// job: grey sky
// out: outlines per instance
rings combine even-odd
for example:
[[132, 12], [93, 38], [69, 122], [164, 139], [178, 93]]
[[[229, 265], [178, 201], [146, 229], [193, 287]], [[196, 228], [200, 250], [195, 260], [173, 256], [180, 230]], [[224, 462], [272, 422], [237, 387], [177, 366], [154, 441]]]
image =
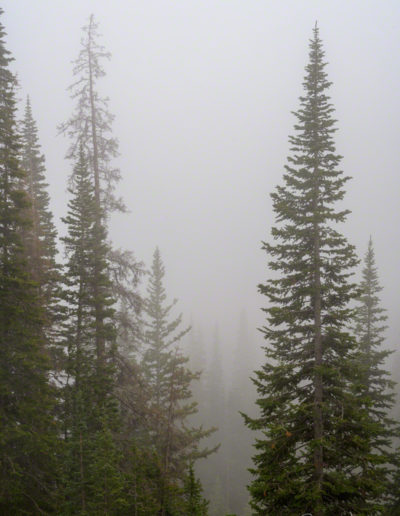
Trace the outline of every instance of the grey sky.
[[168, 293], [180, 300], [179, 306], [187, 318], [211, 325], [219, 321], [221, 333], [236, 329], [240, 310], [245, 307], [251, 327], [262, 324], [263, 318], [259, 308], [265, 302], [257, 293], [256, 285], [267, 277], [266, 257], [260, 250], [260, 240], [268, 238], [273, 218], [269, 193], [280, 182], [294, 120], [290, 112], [298, 108], [312, 27], [317, 19], [333, 83], [331, 95], [338, 119], [337, 150], [344, 156], [343, 168], [352, 178], [344, 204], [353, 211], [343, 231], [363, 256], [370, 233], [373, 237], [383, 291], [382, 299], [390, 314], [389, 344], [397, 346], [399, 330], [400, 283], [399, 279], [400, 247], [399, 173], [400, 169], [400, 1], [325, 1], [187, 0], [175, 1], [149, 0], [3, 0], [8, 48], [12, 51], [21, 86], [21, 99], [29, 92], [47, 163], [53, 210], [57, 219], [66, 213], [66, 180], [71, 165], [63, 159], [69, 142], [57, 134], [56, 126], [68, 117], [73, 105], [65, 88], [72, 82], [72, 60], [77, 57], [82, 28], [93, 11], [113, 60], [105, 64], [107, 76], [99, 88], [110, 97], [110, 110], [115, 114], [114, 133], [119, 140], [121, 156], [117, 161], [124, 178], [120, 189], [131, 212], [112, 220], [112, 239], [132, 251], [149, 265], [154, 246], [159, 245], [167, 270]]

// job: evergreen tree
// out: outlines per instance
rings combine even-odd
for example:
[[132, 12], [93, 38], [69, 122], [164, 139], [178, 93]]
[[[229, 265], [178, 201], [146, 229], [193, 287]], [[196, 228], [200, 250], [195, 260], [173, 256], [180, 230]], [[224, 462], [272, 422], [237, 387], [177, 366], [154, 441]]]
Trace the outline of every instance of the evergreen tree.
[[83, 27], [84, 35], [81, 40], [81, 49], [78, 57], [74, 63], [73, 73], [77, 80], [69, 87], [72, 98], [77, 100], [76, 108], [71, 118], [59, 126], [60, 132], [68, 135], [72, 141], [66, 158], [76, 161], [79, 157], [79, 147], [83, 145], [85, 153], [88, 158], [88, 164], [94, 179], [96, 204], [101, 205], [103, 209], [102, 216], [106, 217], [113, 210], [125, 210], [122, 201], [115, 196], [115, 187], [120, 179], [120, 171], [112, 166], [112, 159], [118, 155], [118, 142], [111, 134], [111, 128], [114, 117], [108, 110], [108, 99], [101, 97], [96, 88], [97, 81], [106, 75], [101, 64], [103, 59], [110, 59], [110, 54], [98, 41], [99, 37], [98, 26], [92, 13], [88, 25]]
[[[117, 406], [114, 399], [116, 335], [113, 319], [113, 300], [111, 296], [111, 283], [108, 276], [106, 235], [104, 227], [98, 225], [96, 200], [92, 180], [82, 145], [79, 158], [75, 168], [68, 214], [64, 221], [68, 228], [68, 234], [63, 239], [68, 260], [66, 267], [66, 298], [69, 314], [66, 337], [68, 351], [66, 371], [67, 383], [64, 388], [64, 429], [68, 459], [66, 463], [65, 483], [66, 501], [65, 510], [68, 515], [79, 507], [82, 512], [89, 510], [93, 513], [103, 512], [108, 513], [124, 504], [118, 493], [123, 490], [123, 477], [119, 470], [120, 456], [110, 432], [116, 429], [118, 422]], [[99, 352], [99, 341], [102, 347]]]
[[[118, 144], [111, 132], [113, 117], [108, 110], [108, 99], [100, 97], [97, 88], [98, 82], [105, 74], [101, 63], [111, 55], [99, 43], [98, 27], [92, 14], [84, 31], [79, 55], [73, 70], [76, 81], [69, 87], [77, 104], [71, 118], [61, 125], [60, 131], [70, 136], [71, 144], [66, 157], [79, 164], [83, 152], [86, 171], [86, 189], [91, 191], [91, 200], [87, 199], [90, 214], [83, 215], [83, 211], [74, 221], [69, 221], [72, 257], [77, 251], [73, 226], [79, 220], [91, 221], [87, 229], [90, 234], [86, 250], [90, 275], [75, 276], [75, 287], [79, 284], [82, 289], [82, 304], [87, 304], [92, 319], [87, 319], [92, 341], [88, 349], [95, 355], [86, 357], [92, 366], [81, 370], [92, 371], [92, 378], [86, 377], [89, 382], [88, 391], [96, 395], [95, 404], [100, 410], [85, 410], [85, 417], [92, 418], [86, 434], [90, 440], [86, 455], [86, 461], [95, 461], [98, 467], [108, 459], [114, 466], [115, 489], [121, 489], [121, 483], [125, 482], [125, 496], [110, 495], [117, 505], [121, 500], [124, 511], [137, 510], [128, 485], [130, 481], [143, 487], [143, 474], [139, 474], [134, 460], [137, 454], [145, 454], [140, 442], [144, 434], [144, 422], [147, 418], [147, 389], [137, 363], [139, 336], [138, 314], [141, 306], [141, 300], [136, 289], [143, 271], [143, 265], [137, 262], [131, 252], [113, 248], [105, 242], [107, 220], [114, 210], [125, 210], [122, 201], [115, 196], [115, 188], [120, 178], [120, 172], [111, 163], [118, 153]], [[95, 497], [95, 492], [102, 493], [101, 477], [95, 475], [96, 468], [90, 466], [88, 462], [85, 470], [87, 476], [89, 469], [93, 472], [92, 497], [98, 504], [101, 497]], [[102, 443], [113, 442], [114, 448], [99, 447], [100, 457], [92, 457], [91, 451], [96, 438]], [[71, 184], [76, 186], [76, 178], [82, 176], [81, 166], [76, 166], [71, 176]], [[73, 339], [69, 339], [75, 349], [70, 355], [73, 363], [76, 346]], [[151, 508], [151, 479], [149, 479], [149, 505]], [[101, 449], [110, 451], [110, 457], [100, 453]], [[104, 432], [93, 437], [93, 431]], [[79, 432], [77, 445], [81, 446]], [[88, 351], [85, 343], [82, 349]]]
[[4, 44], [5, 30], [0, 24], [0, 423], [0, 513], [5, 515], [26, 514], [37, 514], [41, 512], [51, 512], [56, 506], [57, 471], [55, 462], [57, 439], [57, 432], [53, 414], [55, 396], [48, 379], [50, 365], [44, 350], [45, 344], [43, 335], [44, 321], [38, 286], [33, 280], [30, 269], [26, 261], [26, 250], [23, 244], [22, 235], [32, 223], [29, 217], [29, 201], [22, 187], [25, 177], [20, 161], [21, 143], [17, 129], [15, 92], [16, 80], [9, 68], [12, 59]]
[[180, 505], [179, 485], [191, 460], [208, 454], [211, 450], [199, 450], [198, 445], [200, 440], [210, 434], [211, 430], [188, 427], [188, 420], [197, 410], [197, 403], [191, 400], [191, 382], [198, 377], [198, 373], [192, 373], [187, 367], [188, 358], [183, 356], [177, 345], [189, 329], [180, 329], [182, 315], [170, 321], [170, 313], [177, 301], [167, 304], [163, 279], [165, 272], [158, 248], [154, 253], [148, 288], [148, 296], [144, 303], [145, 327], [143, 333], [143, 354], [142, 367], [150, 393], [150, 408], [153, 415], [150, 430], [153, 444], [159, 456], [160, 464], [159, 500], [161, 516], [168, 514], [176, 504]]
[[26, 256], [32, 277], [39, 284], [39, 291], [45, 311], [45, 335], [47, 347], [52, 353], [54, 359], [59, 353], [59, 332], [63, 314], [60, 305], [60, 284], [61, 278], [60, 269], [56, 261], [57, 250], [56, 241], [56, 231], [53, 221], [53, 216], [49, 207], [49, 196], [47, 190], [45, 160], [39, 144], [37, 127], [33, 117], [29, 96], [26, 102], [24, 118], [22, 122], [21, 132], [22, 136], [21, 143], [22, 166], [26, 174], [24, 179], [25, 189], [29, 198], [29, 206], [27, 215], [33, 223], [24, 232], [24, 240]]
[[185, 516], [208, 516], [208, 502], [203, 498], [202, 493], [202, 489], [201, 484], [199, 480], [195, 478], [194, 469], [192, 464], [190, 464], [188, 474], [184, 484], [184, 497], [186, 502], [185, 507]]
[[[70, 87], [72, 99], [76, 99], [76, 107], [71, 117], [59, 128], [61, 133], [67, 134], [72, 142], [66, 157], [76, 162], [79, 158], [80, 146], [83, 147], [93, 182], [96, 211], [96, 222], [98, 233], [106, 225], [109, 215], [116, 210], [124, 211], [123, 202], [115, 196], [115, 188], [120, 179], [120, 171], [112, 165], [112, 161], [118, 154], [118, 141], [111, 135], [112, 123], [114, 118], [108, 110], [108, 99], [101, 97], [97, 89], [97, 83], [105, 74], [102, 64], [103, 59], [109, 59], [110, 55], [99, 42], [98, 26], [91, 14], [88, 25], [84, 27], [80, 53], [74, 64], [73, 72], [76, 80]], [[138, 324], [137, 317], [142, 302], [137, 292], [138, 283], [143, 273], [143, 264], [136, 261], [132, 252], [113, 248], [108, 245], [107, 259], [113, 297], [116, 301], [114, 318], [116, 322], [119, 365], [120, 369], [129, 368], [129, 354], [131, 359], [138, 342]], [[119, 376], [119, 391], [136, 388], [134, 379], [123, 374], [122, 369]], [[104, 352], [104, 343], [100, 333], [97, 333], [98, 360], [102, 360]], [[95, 247], [94, 252], [98, 263], [95, 268], [95, 275], [99, 274], [101, 269], [102, 251]], [[100, 328], [102, 324], [101, 301], [96, 306], [96, 323]], [[95, 288], [101, 279], [99, 278], [94, 282]], [[74, 171], [71, 176], [71, 181], [74, 181]], [[120, 384], [122, 380], [128, 384]]]
[[370, 238], [364, 260], [364, 267], [362, 272], [361, 293], [355, 319], [355, 332], [359, 345], [359, 358], [362, 363], [360, 387], [365, 395], [372, 398], [373, 403], [371, 407], [377, 419], [384, 419], [385, 411], [391, 408], [393, 396], [388, 394], [388, 390], [393, 387], [393, 383], [388, 378], [388, 373], [380, 367], [391, 352], [382, 348], [385, 339], [384, 334], [387, 328], [386, 323], [387, 319], [386, 310], [380, 306], [379, 293], [382, 289], [379, 282], [372, 239]]
[[[277, 224], [272, 230], [273, 244], [264, 243], [264, 248], [271, 258], [269, 265], [275, 275], [258, 288], [271, 302], [266, 309], [268, 324], [263, 330], [267, 343], [265, 347], [266, 363], [256, 374], [254, 381], [258, 392], [259, 418], [245, 418], [251, 429], [263, 431], [263, 436], [256, 440], [253, 474], [255, 478], [250, 485], [251, 505], [256, 514], [300, 514], [309, 512], [316, 516], [324, 514], [376, 514], [379, 488], [375, 484], [375, 458], [371, 458], [369, 443], [372, 420], [353, 391], [353, 380], [358, 375], [358, 364], [354, 359], [356, 344], [348, 330], [354, 316], [348, 304], [357, 295], [357, 288], [349, 281], [357, 261], [354, 249], [333, 226], [342, 223], [349, 212], [334, 207], [344, 197], [344, 185], [348, 179], [339, 168], [340, 156], [336, 154], [333, 136], [336, 129], [332, 106], [327, 91], [330, 85], [325, 69], [324, 54], [316, 25], [310, 45], [310, 61], [307, 66], [304, 84], [305, 94], [300, 99], [301, 108], [296, 112], [295, 136], [290, 138], [292, 152], [285, 167], [284, 183], [272, 195]], [[364, 463], [371, 469], [370, 481], [363, 474]]]
[[355, 391], [372, 419], [368, 435], [370, 450], [369, 463], [365, 463], [363, 468], [365, 476], [371, 480], [370, 492], [376, 492], [376, 497], [382, 496], [379, 507], [380, 512], [386, 506], [391, 504], [392, 493], [391, 478], [392, 472], [398, 468], [398, 458], [392, 450], [394, 438], [399, 438], [399, 428], [395, 421], [389, 417], [389, 413], [394, 407], [394, 382], [390, 380], [388, 372], [383, 368], [383, 364], [392, 352], [382, 348], [384, 343], [387, 317], [385, 309], [380, 306], [379, 293], [382, 289], [379, 282], [372, 239], [370, 238], [364, 261], [364, 267], [362, 272], [361, 293], [355, 317], [355, 333], [358, 343], [358, 351], [356, 358], [360, 365], [358, 377], [355, 387]]

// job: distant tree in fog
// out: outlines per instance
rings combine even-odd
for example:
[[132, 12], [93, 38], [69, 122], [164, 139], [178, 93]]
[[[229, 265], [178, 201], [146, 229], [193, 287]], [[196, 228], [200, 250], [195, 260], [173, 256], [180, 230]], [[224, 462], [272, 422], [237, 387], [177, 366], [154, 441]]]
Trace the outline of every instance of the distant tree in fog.
[[184, 356], [178, 346], [181, 340], [188, 332], [190, 328], [181, 328], [182, 317], [171, 318], [171, 311], [176, 304], [176, 300], [168, 304], [163, 281], [165, 271], [158, 248], [154, 252], [147, 293], [143, 307], [143, 357], [141, 366], [150, 394], [150, 434], [153, 445], [157, 451], [160, 461], [160, 474], [158, 492], [161, 515], [166, 515], [182, 505], [181, 497], [177, 495], [177, 489], [187, 472], [192, 461], [198, 458], [207, 456], [212, 450], [198, 448], [200, 440], [208, 436], [213, 431], [188, 426], [189, 418], [197, 412], [197, 403], [192, 400], [191, 383], [200, 375], [190, 371], [187, 366], [188, 358]]
[[[364, 267], [362, 271], [361, 292], [356, 312], [355, 323], [355, 333], [358, 344], [358, 352], [355, 359], [359, 361], [358, 377], [355, 386], [355, 391], [361, 402], [369, 413], [373, 422], [368, 437], [370, 452], [370, 460], [375, 466], [374, 470], [375, 475], [374, 484], [381, 488], [382, 485], [388, 484], [388, 505], [395, 489], [391, 485], [391, 479], [392, 471], [398, 469], [399, 463], [399, 457], [392, 449], [395, 438], [400, 439], [400, 429], [398, 423], [389, 417], [389, 412], [393, 409], [395, 394], [393, 390], [395, 383], [390, 379], [390, 375], [384, 368], [384, 363], [392, 352], [382, 347], [384, 343], [387, 317], [385, 309], [381, 307], [379, 294], [382, 289], [379, 282], [372, 239], [370, 238], [364, 260]], [[370, 472], [371, 464], [365, 462], [366, 476]], [[371, 489], [377, 487], [371, 485]]]
[[123, 202], [115, 196], [115, 187], [120, 179], [120, 171], [112, 165], [112, 159], [118, 155], [118, 141], [112, 136], [111, 128], [114, 117], [108, 110], [108, 98], [101, 97], [96, 87], [99, 79], [105, 76], [102, 60], [110, 58], [110, 54], [98, 41], [99, 37], [98, 26], [92, 13], [88, 25], [83, 28], [84, 34], [81, 40], [81, 49], [78, 57], [74, 62], [73, 74], [76, 78], [75, 82], [69, 87], [72, 99], [76, 99], [75, 109], [71, 117], [59, 127], [60, 132], [68, 135], [71, 141], [67, 157], [74, 161], [79, 157], [79, 146], [83, 145], [85, 153], [88, 157], [88, 163], [94, 179], [96, 204], [103, 206], [103, 216], [107, 217], [110, 212], [116, 210], [124, 211]]

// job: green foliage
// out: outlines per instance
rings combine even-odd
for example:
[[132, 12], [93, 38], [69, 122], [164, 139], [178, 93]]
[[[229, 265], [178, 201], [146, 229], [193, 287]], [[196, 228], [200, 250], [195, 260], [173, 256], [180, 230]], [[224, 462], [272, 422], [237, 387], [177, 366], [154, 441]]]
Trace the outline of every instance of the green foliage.
[[60, 349], [59, 345], [61, 325], [64, 315], [61, 305], [61, 277], [60, 268], [56, 261], [57, 252], [56, 239], [57, 234], [49, 206], [50, 199], [47, 190], [45, 160], [39, 144], [37, 127], [32, 115], [31, 103], [28, 96], [26, 104], [24, 118], [21, 125], [21, 163], [26, 175], [23, 182], [25, 190], [29, 199], [29, 205], [26, 214], [31, 223], [23, 232], [26, 259], [33, 279], [38, 283], [39, 293], [44, 310], [44, 327], [46, 346], [51, 355], [54, 369], [60, 367]]
[[194, 470], [192, 463], [189, 467], [189, 471], [186, 479], [184, 485], [184, 498], [186, 503], [185, 506], [185, 515], [190, 516], [208, 516], [208, 510], [207, 508], [209, 504], [202, 496], [202, 489], [201, 484], [199, 480], [195, 478]]
[[88, 471], [88, 482], [90, 490], [88, 500], [88, 511], [92, 514], [124, 514], [128, 507], [128, 503], [125, 491], [126, 489], [125, 480], [124, 476], [119, 467], [122, 457], [116, 446], [116, 442], [109, 428], [109, 422], [103, 418], [101, 428], [95, 433], [91, 448], [90, 461]]
[[76, 80], [70, 87], [72, 99], [76, 99], [75, 110], [70, 118], [64, 123], [60, 125], [59, 130], [70, 137], [71, 143], [67, 157], [75, 162], [79, 159], [80, 146], [83, 146], [85, 154], [88, 158], [88, 165], [94, 177], [95, 185], [95, 193], [97, 201], [103, 208], [103, 216], [107, 217], [112, 210], [125, 211], [123, 201], [115, 196], [115, 187], [121, 176], [119, 170], [112, 166], [112, 159], [118, 155], [118, 143], [111, 133], [111, 128], [114, 117], [108, 110], [108, 99], [100, 95], [96, 88], [98, 80], [105, 76], [102, 61], [110, 58], [110, 54], [99, 42], [98, 26], [92, 13], [87, 24], [83, 29], [84, 35], [81, 41], [81, 49], [78, 57], [74, 62], [73, 72]]
[[188, 360], [176, 346], [189, 329], [180, 330], [181, 316], [170, 321], [170, 313], [176, 301], [171, 304], [166, 304], [166, 293], [163, 285], [164, 269], [158, 248], [155, 250], [148, 286], [148, 296], [144, 303], [143, 357], [141, 365], [149, 392], [150, 416], [150, 425], [149, 429], [152, 443], [159, 457], [160, 465], [159, 500], [162, 512], [174, 504], [178, 491], [179, 481], [183, 478], [189, 462], [199, 457], [208, 455], [210, 450], [199, 450], [198, 445], [200, 440], [208, 435], [213, 431], [188, 426], [188, 418], [197, 412], [197, 403], [191, 400], [191, 382], [198, 377], [199, 373], [192, 373], [186, 366]]
[[63, 239], [68, 260], [65, 279], [66, 287], [65, 298], [68, 304], [68, 320], [66, 326], [66, 374], [68, 380], [63, 390], [64, 406], [64, 430], [68, 459], [65, 474], [66, 507], [81, 507], [81, 511], [112, 511], [122, 505], [123, 477], [119, 470], [120, 456], [111, 434], [118, 426], [118, 414], [113, 392], [115, 381], [115, 333], [110, 282], [107, 270], [107, 246], [105, 242], [106, 231], [98, 221], [98, 212], [91, 175], [81, 146], [79, 159], [76, 165], [68, 214], [64, 221], [68, 227], [68, 234]]
[[47, 381], [50, 365], [44, 350], [43, 329], [44, 325], [43, 308], [40, 299], [38, 286], [33, 280], [25, 259], [26, 251], [23, 244], [22, 236], [32, 222], [27, 217], [29, 201], [21, 185], [26, 178], [19, 159], [20, 153], [20, 139], [17, 132], [15, 95], [16, 79], [9, 69], [11, 58], [4, 45], [4, 29], [0, 24], [0, 423], [0, 513], [5, 515], [26, 514], [36, 514], [41, 511], [51, 511], [56, 505], [57, 470], [55, 461], [58, 442], [56, 426], [52, 415], [55, 401], [54, 390]]
[[256, 514], [300, 514], [309, 512], [315, 515], [349, 513], [376, 514], [381, 494], [373, 467], [369, 479], [363, 473], [363, 465], [371, 465], [369, 439], [374, 422], [353, 391], [354, 380], [359, 373], [359, 364], [355, 359], [356, 342], [348, 330], [354, 316], [349, 304], [358, 292], [350, 280], [354, 266], [358, 263], [353, 248], [335, 228], [335, 224], [344, 222], [348, 211], [334, 207], [344, 197], [344, 186], [347, 181], [339, 167], [341, 157], [336, 154], [334, 142], [335, 122], [327, 91], [330, 85], [325, 69], [324, 54], [318, 32], [315, 26], [304, 83], [305, 94], [300, 99], [300, 108], [296, 113], [295, 135], [290, 138], [292, 152], [285, 167], [284, 184], [271, 195], [278, 225], [272, 228], [273, 244], [264, 243], [273, 276], [258, 288], [271, 302], [264, 310], [269, 324], [264, 327], [266, 362], [255, 374], [254, 382], [257, 388], [260, 416], [256, 418], [246, 417], [248, 426], [263, 433], [255, 442], [256, 453], [252, 470], [254, 479], [250, 485], [251, 505]]
[[390, 380], [389, 374], [382, 366], [392, 352], [382, 348], [384, 343], [387, 317], [386, 312], [380, 305], [379, 293], [382, 289], [379, 282], [372, 240], [370, 237], [367, 251], [365, 255], [360, 288], [361, 292], [356, 312], [354, 329], [358, 344], [358, 351], [355, 358], [359, 365], [358, 375], [354, 386], [355, 392], [371, 419], [368, 435], [368, 457], [363, 466], [363, 471], [366, 477], [373, 480], [370, 490], [379, 501], [376, 508], [381, 511], [387, 506], [392, 505], [393, 496], [397, 486], [397, 481], [392, 479], [392, 475], [398, 475], [399, 457], [392, 449], [394, 440], [400, 438], [400, 430], [398, 424], [388, 416], [394, 405], [394, 382]]
[[145, 442], [134, 442], [126, 449], [124, 456], [124, 466], [126, 473], [126, 496], [129, 505], [126, 514], [136, 514], [139, 516], [152, 516], [158, 513], [160, 506], [158, 500], [159, 472], [159, 460], [157, 455], [153, 449]]

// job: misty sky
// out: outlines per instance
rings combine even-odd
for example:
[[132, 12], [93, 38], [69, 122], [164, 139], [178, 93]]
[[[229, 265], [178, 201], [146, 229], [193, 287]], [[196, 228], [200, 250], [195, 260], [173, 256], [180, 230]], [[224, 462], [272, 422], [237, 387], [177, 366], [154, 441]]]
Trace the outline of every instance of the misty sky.
[[342, 230], [363, 256], [370, 233], [374, 240], [384, 305], [389, 309], [389, 344], [397, 348], [400, 325], [400, 233], [399, 184], [400, 162], [400, 1], [377, 1], [182, 0], [2, 0], [8, 47], [15, 58], [14, 69], [18, 72], [21, 100], [29, 93], [46, 159], [52, 206], [57, 222], [66, 212], [66, 182], [72, 165], [63, 159], [69, 140], [57, 134], [57, 126], [69, 117], [73, 106], [66, 88], [73, 82], [71, 61], [78, 57], [81, 28], [94, 12], [104, 44], [112, 54], [111, 61], [104, 63], [107, 75], [98, 85], [102, 93], [110, 97], [110, 111], [115, 115], [114, 134], [120, 141], [120, 156], [116, 161], [124, 178], [119, 188], [131, 213], [112, 218], [111, 235], [116, 245], [131, 249], [149, 265], [155, 245], [159, 245], [167, 270], [167, 286], [170, 297], [177, 297], [185, 319], [211, 326], [218, 321], [221, 333], [234, 335], [241, 309], [245, 309], [252, 329], [264, 321], [259, 308], [265, 303], [255, 287], [268, 276], [265, 253], [260, 250], [260, 241], [269, 237], [273, 216], [269, 193], [281, 180], [288, 149], [288, 135], [293, 133], [294, 116], [290, 112], [298, 108], [312, 27], [317, 19], [327, 58], [332, 100], [338, 121], [337, 151], [344, 156], [343, 169], [354, 179], [348, 183], [344, 205], [353, 211]]

